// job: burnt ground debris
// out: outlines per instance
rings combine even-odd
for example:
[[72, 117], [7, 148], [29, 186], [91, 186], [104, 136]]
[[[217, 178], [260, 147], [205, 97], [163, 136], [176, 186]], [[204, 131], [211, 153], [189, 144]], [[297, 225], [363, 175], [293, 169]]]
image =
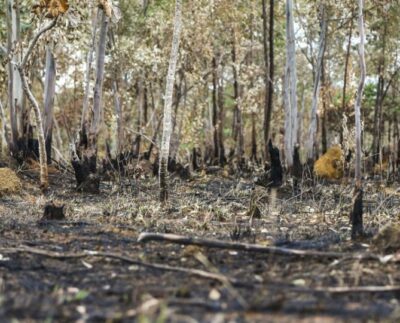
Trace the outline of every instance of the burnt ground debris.
[[[138, 235], [145, 231], [172, 233], [232, 241], [246, 242], [309, 250], [349, 252], [368, 252], [373, 249], [373, 242], [367, 235], [363, 241], [351, 242], [351, 227], [348, 216], [351, 203], [352, 191], [350, 185], [330, 184], [301, 188], [301, 195], [293, 197], [291, 187], [279, 187], [274, 208], [270, 202], [270, 193], [263, 187], [254, 187], [252, 180], [214, 175], [195, 175], [192, 181], [186, 182], [177, 177], [172, 180], [170, 202], [163, 208], [158, 202], [158, 186], [155, 178], [126, 183], [117, 186], [110, 182], [102, 182], [100, 195], [88, 195], [75, 192], [73, 180], [70, 175], [59, 174], [52, 177], [52, 188], [44, 198], [36, 187], [34, 179], [24, 178], [24, 189], [21, 195], [2, 197], [0, 208], [1, 219], [0, 232], [0, 321], [72, 321], [80, 319], [91, 321], [130, 321], [146, 317], [151, 321], [164, 318], [168, 321], [183, 322], [193, 318], [199, 321], [211, 321], [215, 319], [241, 321], [277, 321], [282, 322], [320, 320], [328, 322], [384, 319], [394, 321], [399, 318], [400, 292], [358, 292], [336, 293], [311, 290], [319, 288], [400, 285], [399, 263], [391, 261], [292, 257], [177, 245], [155, 242], [144, 244], [136, 242]], [[245, 283], [241, 286], [229, 286], [210, 280], [170, 271], [147, 268], [109, 257], [54, 258], [32, 253], [14, 251], [21, 246], [59, 253], [106, 252], [124, 255], [143, 262], [213, 271]], [[372, 236], [382, 226], [398, 217], [400, 198], [396, 189], [384, 189], [370, 181], [364, 189], [365, 231]], [[47, 222], [40, 221], [47, 200], [66, 205], [66, 220]], [[259, 209], [262, 215], [249, 223], [248, 212], [250, 199]], [[208, 265], [199, 261], [199, 253], [207, 259]], [[245, 308], [239, 300], [245, 299]]]

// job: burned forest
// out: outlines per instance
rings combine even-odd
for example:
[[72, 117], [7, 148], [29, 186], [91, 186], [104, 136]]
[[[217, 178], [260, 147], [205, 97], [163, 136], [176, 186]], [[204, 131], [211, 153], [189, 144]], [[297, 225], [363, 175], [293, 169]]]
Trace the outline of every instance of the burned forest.
[[0, 322], [400, 322], [400, 98], [400, 2], [387, 0], [256, 0], [0, 0]]

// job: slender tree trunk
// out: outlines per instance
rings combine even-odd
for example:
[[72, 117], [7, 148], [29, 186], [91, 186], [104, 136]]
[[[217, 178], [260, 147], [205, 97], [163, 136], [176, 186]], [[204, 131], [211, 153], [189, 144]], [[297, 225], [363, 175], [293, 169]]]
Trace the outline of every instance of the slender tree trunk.
[[0, 117], [2, 125], [2, 131], [1, 138], [2, 142], [1, 149], [1, 153], [4, 157], [5, 155], [5, 153], [10, 144], [9, 142], [9, 138], [7, 124], [4, 108], [2, 103], [0, 99]]
[[181, 28], [182, 28], [182, 8], [181, 0], [176, 0], [175, 5], [175, 14], [174, 23], [173, 38], [170, 56], [165, 93], [164, 106], [163, 129], [160, 157], [159, 175], [160, 179], [160, 198], [161, 202], [166, 202], [168, 198], [168, 169], [167, 171], [169, 152], [170, 140], [172, 129], [172, 111], [171, 111], [175, 78], [175, 74], [178, 56]]
[[[350, 27], [347, 46], [346, 51], [343, 82], [342, 99], [342, 113], [346, 113], [346, 94], [347, 88], [348, 68], [350, 55], [353, 26], [353, 18], [351, 18], [350, 23]], [[343, 144], [343, 127], [340, 127], [340, 143]], [[352, 14], [353, 16], [353, 12], [352, 10]]]
[[97, 175], [97, 140], [100, 129], [103, 112], [102, 101], [102, 91], [104, 76], [105, 56], [106, 48], [107, 30], [108, 32], [109, 19], [103, 10], [101, 10], [101, 25], [98, 45], [96, 67], [96, 74], [93, 99], [93, 105], [92, 116], [87, 122], [83, 122], [84, 127], [81, 135], [78, 150], [76, 156], [73, 157], [72, 164], [74, 168], [77, 182], [77, 189], [84, 192], [95, 193], [99, 192], [100, 179]]
[[321, 75], [323, 66], [323, 59], [325, 50], [326, 40], [327, 22], [327, 18], [326, 9], [324, 3], [320, 3], [321, 23], [321, 30], [319, 44], [319, 50], [317, 60], [317, 64], [315, 73], [313, 93], [312, 101], [311, 114], [310, 120], [311, 120], [309, 131], [309, 136], [307, 144], [307, 156], [309, 161], [315, 160], [317, 151], [317, 114], [320, 86]]
[[44, 114], [43, 118], [44, 124], [44, 130], [46, 146], [47, 162], [50, 163], [51, 161], [52, 134], [53, 126], [53, 119], [55, 88], [56, 71], [56, 67], [54, 57], [52, 51], [51, 45], [50, 44], [46, 46], [46, 54], [45, 77], [45, 83], [44, 106]]
[[297, 114], [298, 116], [296, 92], [297, 85], [296, 64], [295, 37], [294, 32], [293, 9], [293, 4], [292, 0], [286, 0], [286, 57], [285, 78], [284, 85], [285, 83], [284, 95], [285, 117], [285, 155], [286, 163], [289, 169], [293, 164], [293, 160], [294, 148], [297, 143]]
[[28, 60], [34, 49], [39, 39], [43, 34], [51, 29], [55, 26], [57, 22], [57, 18], [51, 20], [53, 21], [41, 29], [35, 34], [33, 38], [29, 44], [28, 48], [22, 59], [20, 64], [13, 62], [13, 64], [16, 64], [22, 81], [22, 86], [25, 93], [31, 106], [33, 107], [37, 125], [38, 137], [39, 151], [40, 173], [40, 185], [42, 190], [46, 190], [48, 187], [48, 176], [47, 159], [44, 130], [41, 113], [39, 105], [30, 88], [28, 82], [26, 75], [26, 69]]
[[353, 209], [351, 213], [352, 231], [352, 239], [355, 239], [363, 234], [363, 208], [362, 204], [363, 192], [362, 184], [361, 161], [362, 150], [361, 143], [362, 132], [361, 125], [361, 107], [366, 75], [366, 70], [364, 50], [365, 36], [364, 25], [363, 10], [364, 0], [358, 0], [359, 8], [359, 16], [358, 20], [360, 41], [359, 46], [360, 74], [360, 78], [355, 106], [355, 120], [356, 134], [355, 132], [356, 144], [355, 169], [355, 179], [354, 200]]
[[239, 104], [240, 96], [240, 88], [238, 78], [237, 64], [237, 60], [236, 43], [235, 36], [233, 36], [232, 50], [231, 55], [232, 53], [232, 61], [234, 88], [234, 94], [235, 106], [234, 110], [235, 120], [234, 129], [235, 153], [239, 163], [239, 167], [242, 168], [244, 161], [244, 143], [243, 128], [242, 113], [241, 108]]
[[[225, 158], [224, 137], [223, 130], [224, 132], [224, 119], [225, 115], [224, 102], [224, 85], [223, 78], [221, 78], [221, 83], [218, 87], [218, 160], [220, 165], [223, 166], [226, 162]], [[224, 66], [222, 66], [222, 70], [221, 73], [223, 76], [224, 72]]]
[[20, 29], [19, 6], [19, 0], [7, 0], [7, 14], [8, 36], [8, 55], [12, 57], [8, 65], [8, 77], [9, 81], [8, 86], [8, 93], [10, 113], [11, 137], [10, 141], [11, 145], [10, 150], [16, 152], [18, 149], [18, 141], [19, 137], [18, 126], [18, 111], [22, 110], [23, 96], [22, 81], [16, 65], [12, 62], [19, 64], [21, 62], [21, 58], [14, 49], [20, 43]]
[[213, 73], [212, 74], [212, 81], [213, 85], [212, 90], [212, 117], [213, 135], [214, 151], [214, 155], [213, 157], [216, 162], [219, 158], [219, 147], [218, 122], [218, 71], [217, 60], [215, 56], [214, 55], [212, 62]]
[[116, 139], [117, 153], [117, 158], [120, 158], [120, 154], [122, 154], [123, 150], [124, 141], [123, 128], [123, 118], [122, 109], [119, 97], [118, 85], [116, 79], [114, 79], [112, 84], [112, 88], [114, 99], [114, 106], [117, 123], [117, 135]]
[[267, 159], [269, 155], [269, 150], [268, 145], [270, 134], [270, 126], [273, 107], [273, 96], [274, 74], [274, 0], [269, 0], [269, 19], [268, 42], [267, 46], [267, 23], [266, 4], [266, 0], [262, 0], [262, 8], [263, 30], [263, 43], [264, 53], [265, 75], [264, 81], [266, 88], [265, 94], [264, 117], [264, 155]]
[[379, 59], [378, 72], [378, 82], [376, 95], [374, 117], [373, 140], [372, 152], [373, 154], [373, 162], [374, 164], [378, 163], [380, 159], [381, 145], [382, 121], [382, 108], [384, 96], [384, 85], [385, 81], [383, 76], [385, 68], [385, 56], [386, 42], [387, 24], [385, 21], [384, 24], [382, 38], [382, 52]]
[[85, 73], [85, 88], [84, 92], [83, 105], [81, 123], [81, 131], [82, 133], [86, 132], [87, 124], [89, 99], [90, 85], [90, 78], [95, 48], [96, 41], [97, 27], [97, 23], [100, 18], [101, 13], [101, 9], [98, 7], [97, 12], [92, 21], [92, 29], [91, 44], [87, 56], [86, 66]]

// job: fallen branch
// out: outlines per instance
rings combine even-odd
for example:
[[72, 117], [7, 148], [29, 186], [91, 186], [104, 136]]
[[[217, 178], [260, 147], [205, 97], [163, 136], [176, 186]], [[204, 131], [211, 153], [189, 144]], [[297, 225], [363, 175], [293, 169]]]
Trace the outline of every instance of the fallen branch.
[[161, 241], [167, 241], [167, 242], [185, 245], [194, 245], [204, 247], [224, 249], [270, 254], [291, 256], [321, 258], [345, 258], [363, 260], [379, 260], [379, 256], [367, 253], [360, 253], [356, 254], [352, 253], [330, 252], [317, 251], [313, 250], [304, 250], [273, 246], [267, 246], [255, 244], [240, 243], [218, 240], [193, 237], [188, 237], [172, 234], [148, 233], [141, 233], [138, 238], [138, 242]]
[[308, 294], [319, 293], [335, 294], [356, 293], [388, 293], [400, 291], [400, 285], [373, 286], [337, 287], [318, 287], [314, 288], [298, 287], [291, 285], [276, 283], [272, 284], [248, 283], [240, 281], [234, 278], [230, 278], [220, 274], [208, 272], [203, 270], [180, 267], [176, 267], [162, 264], [146, 263], [124, 255], [110, 252], [103, 252], [86, 250], [79, 253], [67, 252], [65, 253], [52, 251], [26, 246], [8, 248], [4, 247], [0, 247], [0, 252], [7, 254], [24, 253], [32, 254], [60, 260], [71, 259], [78, 259], [87, 257], [110, 258], [119, 260], [142, 267], [159, 270], [184, 273], [189, 275], [211, 280], [217, 281], [223, 284], [229, 283], [235, 286], [253, 288], [262, 286], [264, 288], [273, 291], [283, 291], [297, 293], [304, 293]]
[[184, 273], [189, 275], [211, 280], [217, 281], [223, 284], [230, 283], [235, 286], [250, 287], [253, 285], [241, 282], [236, 279], [227, 277], [221, 274], [207, 272], [203, 270], [180, 267], [176, 267], [162, 264], [158, 264], [143, 262], [125, 255], [110, 252], [92, 251], [87, 251], [76, 253], [66, 252], [66, 253], [50, 251], [42, 249], [25, 246], [9, 248], [0, 248], [0, 252], [7, 253], [28, 253], [43, 256], [50, 258], [63, 260], [66, 259], [78, 259], [88, 257], [113, 258], [138, 266], [152, 269], [176, 272]]

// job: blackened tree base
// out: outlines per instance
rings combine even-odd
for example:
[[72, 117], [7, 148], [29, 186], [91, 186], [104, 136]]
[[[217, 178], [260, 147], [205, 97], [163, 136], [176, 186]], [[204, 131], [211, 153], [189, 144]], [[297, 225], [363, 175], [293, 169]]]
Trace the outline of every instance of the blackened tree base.
[[65, 220], [65, 216], [64, 205], [58, 206], [53, 203], [54, 202], [50, 202], [45, 205], [43, 217], [42, 217], [41, 221], [64, 220]]
[[97, 194], [100, 192], [100, 179], [96, 171], [96, 155], [89, 158], [85, 157], [79, 160], [72, 160], [72, 165], [74, 169], [77, 183], [77, 190], [81, 192]]
[[352, 226], [351, 238], [354, 240], [363, 236], [364, 236], [363, 225], [363, 191], [361, 187], [356, 186], [354, 191], [353, 200], [353, 207], [352, 211], [350, 215], [350, 219]]

